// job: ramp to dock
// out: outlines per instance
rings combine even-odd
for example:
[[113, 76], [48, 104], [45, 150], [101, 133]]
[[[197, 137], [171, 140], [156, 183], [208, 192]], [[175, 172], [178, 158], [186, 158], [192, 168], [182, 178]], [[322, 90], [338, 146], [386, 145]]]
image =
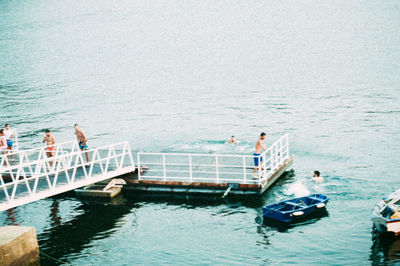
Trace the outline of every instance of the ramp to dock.
[[[54, 145], [55, 156], [49, 157], [46, 155], [47, 147], [43, 147], [35, 149], [13, 152], [14, 160], [11, 160], [11, 153], [0, 155], [0, 212], [5, 210], [59, 194], [101, 181], [136, 171], [131, 151], [128, 142], [122, 142], [88, 150], [88, 151], [80, 151], [77, 141], [71, 141]], [[86, 163], [85, 152], [89, 153], [90, 161]]]

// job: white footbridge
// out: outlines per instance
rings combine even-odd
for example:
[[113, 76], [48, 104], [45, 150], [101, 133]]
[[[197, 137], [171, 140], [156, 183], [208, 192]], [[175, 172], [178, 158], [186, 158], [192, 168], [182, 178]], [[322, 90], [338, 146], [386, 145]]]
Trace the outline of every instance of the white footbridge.
[[[134, 172], [135, 168], [133, 157], [128, 142], [122, 142], [88, 150], [88, 151], [80, 151], [77, 141], [71, 141], [50, 146], [27, 150], [15, 150], [11, 153], [4, 150], [0, 156], [0, 211], [23, 205], [85, 186], [129, 173]], [[55, 153], [53, 157], [47, 157], [48, 148], [54, 146], [53, 152]], [[86, 152], [89, 154], [90, 162], [86, 161]]]

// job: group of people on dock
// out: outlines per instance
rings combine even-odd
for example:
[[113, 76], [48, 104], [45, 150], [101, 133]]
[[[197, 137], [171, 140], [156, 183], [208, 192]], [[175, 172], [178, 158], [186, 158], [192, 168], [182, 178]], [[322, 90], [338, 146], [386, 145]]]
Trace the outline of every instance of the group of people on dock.
[[[15, 137], [14, 132], [10, 129], [10, 125], [6, 124], [4, 129], [0, 129], [0, 150], [2, 154], [10, 153], [11, 160], [13, 160], [13, 151], [12, 153], [13, 145], [13, 138]], [[54, 157], [56, 153], [55, 154], [56, 144], [56, 139], [49, 129], [45, 130], [45, 135], [42, 142], [47, 144], [46, 153], [47, 157]], [[80, 128], [78, 124], [75, 124], [74, 127], [80, 151], [85, 151], [86, 157], [87, 162], [89, 162], [89, 153], [87, 152], [88, 148], [87, 142], [87, 138], [84, 132]], [[52, 163], [50, 161], [50, 166]]]

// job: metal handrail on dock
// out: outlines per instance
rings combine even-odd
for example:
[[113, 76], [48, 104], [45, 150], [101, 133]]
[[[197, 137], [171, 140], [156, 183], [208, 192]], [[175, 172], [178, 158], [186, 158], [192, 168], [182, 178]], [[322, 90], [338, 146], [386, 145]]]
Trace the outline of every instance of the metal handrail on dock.
[[[192, 182], [199, 182], [222, 183], [222, 182], [248, 184], [260, 184], [268, 180], [290, 156], [289, 151], [289, 139], [287, 133], [275, 142], [265, 151], [260, 156], [248, 155], [208, 154], [169, 153], [139, 152], [137, 155], [137, 160], [138, 168], [145, 166], [150, 168], [144, 173], [138, 172], [138, 180], [145, 180], [179, 181]], [[255, 157], [261, 163], [261, 167], [259, 167], [255, 177], [253, 176], [254, 162]]]
[[[15, 161], [11, 160], [9, 154], [4, 154], [0, 156], [0, 211], [25, 204], [91, 184], [134, 171], [135, 167], [131, 151], [128, 142], [122, 142], [88, 150], [80, 151], [77, 141], [70, 141], [53, 145], [27, 150], [13, 152]], [[53, 147], [54, 156], [50, 157], [46, 156], [51, 146]], [[86, 163], [83, 154], [87, 152], [92, 160]]]

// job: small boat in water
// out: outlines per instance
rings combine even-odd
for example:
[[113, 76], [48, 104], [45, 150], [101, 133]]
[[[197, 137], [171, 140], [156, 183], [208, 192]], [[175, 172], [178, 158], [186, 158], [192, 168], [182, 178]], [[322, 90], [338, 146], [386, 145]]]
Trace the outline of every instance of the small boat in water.
[[126, 183], [125, 180], [121, 179], [113, 179], [107, 183], [98, 183], [91, 185], [86, 186], [80, 189], [75, 190], [76, 194], [80, 196], [93, 197], [112, 198], [119, 194], [121, 192], [123, 185], [127, 184]]
[[388, 197], [382, 199], [374, 208], [372, 212], [371, 218], [374, 224], [374, 228], [381, 233], [385, 233], [397, 235], [400, 235], [400, 189], [390, 194]]
[[292, 221], [295, 219], [304, 219], [309, 215], [321, 210], [325, 209], [327, 203], [330, 198], [326, 196], [321, 194], [313, 194], [308, 196], [297, 198], [292, 199], [284, 201], [263, 207], [263, 217], [287, 223]]

